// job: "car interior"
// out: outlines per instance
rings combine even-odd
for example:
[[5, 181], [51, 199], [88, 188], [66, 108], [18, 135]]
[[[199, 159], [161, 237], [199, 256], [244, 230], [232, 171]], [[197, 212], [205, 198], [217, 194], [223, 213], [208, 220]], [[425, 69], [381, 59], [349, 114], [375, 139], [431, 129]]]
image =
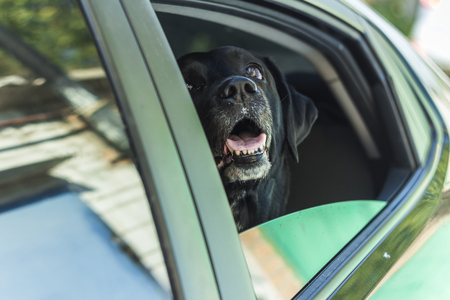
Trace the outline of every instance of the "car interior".
[[358, 99], [352, 98], [340, 73], [326, 57], [312, 45], [264, 25], [255, 23], [248, 19], [230, 20], [230, 16], [226, 16], [216, 12], [205, 13], [200, 10], [183, 8], [182, 13], [173, 6], [162, 4], [153, 4], [161, 24], [176, 58], [191, 52], [209, 51], [218, 47], [229, 45], [240, 47], [272, 58], [284, 73], [290, 83], [296, 90], [312, 99], [319, 111], [319, 116], [310, 134], [298, 147], [300, 159], [299, 164], [290, 158], [291, 190], [286, 213], [293, 212], [320, 205], [349, 200], [388, 200], [407, 176], [405, 171], [396, 167], [386, 139], [388, 135], [383, 133], [384, 129], [378, 124], [371, 124], [370, 118], [362, 114], [358, 107]]

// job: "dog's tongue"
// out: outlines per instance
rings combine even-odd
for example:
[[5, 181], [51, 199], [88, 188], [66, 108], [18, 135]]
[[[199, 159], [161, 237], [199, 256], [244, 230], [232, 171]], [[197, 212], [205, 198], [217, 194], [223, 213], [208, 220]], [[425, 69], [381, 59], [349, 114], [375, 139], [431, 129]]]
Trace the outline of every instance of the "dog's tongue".
[[228, 146], [234, 151], [253, 150], [265, 145], [266, 139], [266, 134], [262, 133], [258, 135], [248, 131], [243, 131], [238, 135], [232, 134], [228, 137], [227, 142]]

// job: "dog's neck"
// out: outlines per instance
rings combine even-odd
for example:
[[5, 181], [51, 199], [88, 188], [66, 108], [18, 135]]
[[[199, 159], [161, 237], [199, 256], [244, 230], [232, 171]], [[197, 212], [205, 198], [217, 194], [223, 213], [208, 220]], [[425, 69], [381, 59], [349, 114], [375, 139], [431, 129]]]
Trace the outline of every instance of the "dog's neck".
[[[224, 187], [230, 204], [231, 209], [238, 231], [240, 232], [263, 222], [279, 216], [283, 213], [286, 203], [288, 187], [288, 183], [286, 179], [286, 175], [287, 170], [283, 163], [279, 163], [272, 167], [269, 173], [265, 178], [258, 180], [239, 181], [224, 183]], [[278, 201], [271, 201], [274, 199], [278, 199]]]

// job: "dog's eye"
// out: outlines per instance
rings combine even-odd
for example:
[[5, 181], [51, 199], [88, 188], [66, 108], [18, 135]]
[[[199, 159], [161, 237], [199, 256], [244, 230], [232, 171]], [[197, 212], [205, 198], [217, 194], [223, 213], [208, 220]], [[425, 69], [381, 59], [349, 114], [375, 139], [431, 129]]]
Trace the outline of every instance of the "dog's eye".
[[263, 78], [261, 70], [257, 67], [255, 66], [252, 66], [248, 67], [246, 71], [247, 71], [247, 75], [254, 77], [260, 80], [264, 79]]
[[192, 84], [186, 83], [186, 86], [190, 93], [193, 89], [195, 91], [199, 91], [206, 85], [203, 83], [199, 86], [193, 86]]

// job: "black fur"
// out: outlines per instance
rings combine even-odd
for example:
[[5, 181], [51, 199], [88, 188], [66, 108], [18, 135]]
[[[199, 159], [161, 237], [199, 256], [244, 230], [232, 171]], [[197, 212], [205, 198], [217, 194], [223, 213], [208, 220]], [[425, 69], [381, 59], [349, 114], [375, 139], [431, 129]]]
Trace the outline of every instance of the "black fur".
[[[284, 76], [275, 64], [269, 59], [236, 47], [224, 47], [205, 53], [191, 53], [177, 60], [203, 126], [226, 191], [237, 228], [241, 231], [284, 214], [289, 188], [288, 167], [284, 162], [284, 144], [288, 147], [291, 154], [298, 162], [297, 146], [308, 134], [317, 117], [317, 110], [311, 100], [300, 94], [287, 84]], [[266, 136], [266, 150], [263, 154], [232, 156], [230, 150], [225, 145], [232, 131], [236, 132], [238, 126], [255, 127], [253, 136]], [[260, 69], [261, 74], [253, 72], [255, 68]]]

